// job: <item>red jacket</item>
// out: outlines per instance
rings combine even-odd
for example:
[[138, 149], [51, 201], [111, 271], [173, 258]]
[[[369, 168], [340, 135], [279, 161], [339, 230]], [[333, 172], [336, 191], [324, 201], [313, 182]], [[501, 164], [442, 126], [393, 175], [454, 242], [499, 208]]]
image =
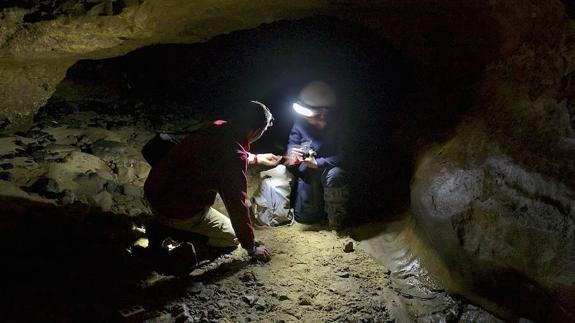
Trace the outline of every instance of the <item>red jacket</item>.
[[249, 205], [246, 201], [247, 195], [247, 170], [249, 143], [243, 138], [225, 121], [218, 120], [211, 125], [195, 132], [184, 139], [153, 167], [149, 174], [144, 187], [146, 196], [153, 209], [160, 214], [167, 217], [182, 218], [190, 217], [213, 205], [217, 193], [219, 193], [224, 202], [237, 237], [243, 248], [250, 250], [254, 247], [254, 234], [249, 212]]

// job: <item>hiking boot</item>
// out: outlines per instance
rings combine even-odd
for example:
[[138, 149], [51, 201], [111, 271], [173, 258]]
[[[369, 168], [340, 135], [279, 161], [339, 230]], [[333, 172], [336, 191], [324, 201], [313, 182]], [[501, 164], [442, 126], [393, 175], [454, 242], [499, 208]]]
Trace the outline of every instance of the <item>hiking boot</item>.
[[192, 243], [188, 242], [181, 243], [167, 237], [162, 243], [163, 263], [163, 271], [169, 274], [180, 275], [186, 275], [196, 267], [199, 263], [195, 247]]

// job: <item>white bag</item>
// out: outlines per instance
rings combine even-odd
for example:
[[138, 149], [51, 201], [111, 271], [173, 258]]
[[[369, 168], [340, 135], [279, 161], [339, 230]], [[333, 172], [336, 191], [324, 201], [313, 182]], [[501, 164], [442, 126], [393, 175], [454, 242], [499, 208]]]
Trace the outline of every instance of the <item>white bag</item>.
[[291, 183], [294, 177], [287, 169], [284, 165], [279, 165], [274, 168], [266, 171], [260, 172], [261, 181], [259, 186], [251, 200], [252, 208], [252, 213], [257, 223], [261, 225], [274, 226], [285, 224], [293, 225], [294, 217], [293, 209], [290, 209], [290, 201]]

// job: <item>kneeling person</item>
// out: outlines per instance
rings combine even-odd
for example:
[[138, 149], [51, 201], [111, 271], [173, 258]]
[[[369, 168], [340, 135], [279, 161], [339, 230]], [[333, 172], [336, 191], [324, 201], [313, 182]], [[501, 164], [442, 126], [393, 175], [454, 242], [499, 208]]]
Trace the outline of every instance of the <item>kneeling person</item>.
[[336, 104], [335, 94], [329, 85], [323, 82], [315, 81], [304, 87], [300, 93], [298, 102], [293, 105], [295, 111], [305, 117], [296, 121], [290, 132], [287, 151], [293, 165], [290, 169], [297, 178], [296, 190], [293, 203], [295, 220], [302, 223], [314, 223], [321, 222], [326, 216], [331, 228], [339, 230], [348, 219], [347, 204], [349, 194], [346, 175], [343, 165], [343, 155], [341, 145], [341, 130], [334, 121], [333, 114]]
[[[256, 163], [272, 166], [278, 165], [281, 157], [270, 154], [262, 154], [256, 155], [249, 153], [250, 144], [258, 140], [272, 123], [273, 118], [268, 108], [259, 102], [253, 101], [249, 104], [238, 108], [231, 120], [227, 121], [220, 120], [191, 134], [185, 138], [154, 165], [145, 183], [145, 194], [159, 222], [172, 228], [208, 236], [208, 245], [215, 247], [235, 247], [239, 243], [253, 258], [266, 261], [270, 260], [270, 254], [264, 246], [256, 246], [247, 199], [247, 165]], [[229, 218], [211, 207], [218, 192], [224, 202]]]

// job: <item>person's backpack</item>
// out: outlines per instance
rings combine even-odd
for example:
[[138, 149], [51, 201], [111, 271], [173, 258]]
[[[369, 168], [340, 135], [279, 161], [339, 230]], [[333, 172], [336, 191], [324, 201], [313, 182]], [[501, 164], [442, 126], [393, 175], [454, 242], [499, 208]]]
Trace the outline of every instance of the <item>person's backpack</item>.
[[284, 165], [278, 165], [277, 167], [260, 173], [261, 182], [259, 186], [251, 200], [251, 210], [256, 222], [261, 225], [272, 226], [276, 226], [284, 224], [292, 224], [294, 220], [294, 215], [293, 210], [290, 206], [290, 201], [291, 183], [294, 178]]
[[141, 152], [144, 158], [152, 167], [170, 151], [174, 147], [179, 143], [183, 136], [177, 136], [172, 134], [164, 133], [158, 133], [144, 145]]
[[186, 127], [181, 131], [171, 131], [159, 132], [143, 146], [141, 152], [144, 158], [152, 167], [161, 159], [184, 138], [193, 132], [200, 129], [211, 122], [202, 122], [200, 123], [194, 123]]

